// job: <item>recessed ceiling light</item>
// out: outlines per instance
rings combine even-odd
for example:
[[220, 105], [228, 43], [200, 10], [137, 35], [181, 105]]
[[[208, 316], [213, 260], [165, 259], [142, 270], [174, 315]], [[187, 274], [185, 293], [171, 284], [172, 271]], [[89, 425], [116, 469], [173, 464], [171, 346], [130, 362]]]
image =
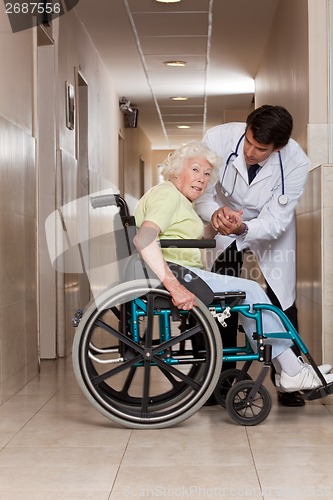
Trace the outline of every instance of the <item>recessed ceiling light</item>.
[[172, 60], [168, 61], [164, 61], [164, 64], [170, 66], [178, 67], [182, 67], [186, 65], [186, 63], [185, 61], [175, 60]]
[[188, 129], [191, 127], [187, 125], [178, 125], [177, 128], [182, 129]]
[[185, 101], [189, 99], [187, 97], [183, 97], [179, 96], [177, 97], [171, 97], [170, 99], [177, 101]]
[[157, 2], [164, 3], [176, 3], [182, 1], [180, 0], [156, 0]]

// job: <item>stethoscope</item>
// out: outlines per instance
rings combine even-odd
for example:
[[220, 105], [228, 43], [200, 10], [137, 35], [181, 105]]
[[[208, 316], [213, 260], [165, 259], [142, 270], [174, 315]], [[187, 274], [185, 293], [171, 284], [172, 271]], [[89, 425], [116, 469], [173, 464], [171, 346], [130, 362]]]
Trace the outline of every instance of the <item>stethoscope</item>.
[[[235, 150], [231, 152], [226, 161], [225, 167], [221, 181], [221, 189], [224, 195], [228, 197], [232, 195], [234, 191], [238, 173], [237, 169], [235, 175], [232, 190], [229, 192], [223, 189], [223, 184], [227, 168], [233, 159], [238, 158], [238, 152], [240, 145], [242, 141], [245, 136], [245, 132], [240, 138], [237, 143]], [[278, 151], [281, 175], [281, 193], [278, 198], [279, 205], [285, 205], [289, 202], [289, 198], [285, 193], [285, 187], [284, 176], [283, 165], [281, 157], [280, 151]]]

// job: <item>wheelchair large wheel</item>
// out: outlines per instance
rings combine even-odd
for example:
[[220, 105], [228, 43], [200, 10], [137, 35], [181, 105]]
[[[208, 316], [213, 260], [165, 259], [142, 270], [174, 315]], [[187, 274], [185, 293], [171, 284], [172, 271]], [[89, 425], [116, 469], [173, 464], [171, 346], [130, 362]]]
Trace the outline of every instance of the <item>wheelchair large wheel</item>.
[[247, 373], [242, 374], [242, 370], [235, 368], [233, 369], [229, 369], [222, 372], [220, 376], [217, 384], [214, 390], [214, 396], [219, 405], [226, 409], [226, 398], [229, 391], [234, 384], [242, 380], [252, 380], [252, 377]]
[[98, 304], [91, 304], [82, 317], [75, 336], [73, 346], [73, 363], [75, 375], [84, 394], [98, 411], [114, 422], [132, 428], [160, 428], [172, 426], [190, 417], [204, 404], [213, 391], [220, 374], [222, 362], [222, 345], [219, 331], [208, 309], [203, 303], [196, 299], [197, 306], [190, 311], [174, 311], [171, 305], [170, 293], [162, 289], [150, 288], [145, 280], [138, 280], [119, 285], [99, 298]]
[[271, 409], [271, 398], [269, 392], [263, 385], [259, 386], [258, 391], [253, 395], [250, 394], [256, 381], [250, 380], [244, 380], [234, 384], [229, 391], [226, 398], [226, 408], [230, 417], [238, 424], [246, 426], [253, 426], [262, 422], [268, 415]]

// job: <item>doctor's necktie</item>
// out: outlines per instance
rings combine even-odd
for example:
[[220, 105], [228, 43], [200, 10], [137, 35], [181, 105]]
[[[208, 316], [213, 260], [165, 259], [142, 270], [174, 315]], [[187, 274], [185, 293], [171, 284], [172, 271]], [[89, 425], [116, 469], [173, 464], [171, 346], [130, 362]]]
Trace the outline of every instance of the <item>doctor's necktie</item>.
[[249, 183], [250, 185], [257, 174], [258, 170], [260, 169], [260, 165], [258, 164], [253, 164], [255, 165], [251, 165], [248, 169], [248, 175]]

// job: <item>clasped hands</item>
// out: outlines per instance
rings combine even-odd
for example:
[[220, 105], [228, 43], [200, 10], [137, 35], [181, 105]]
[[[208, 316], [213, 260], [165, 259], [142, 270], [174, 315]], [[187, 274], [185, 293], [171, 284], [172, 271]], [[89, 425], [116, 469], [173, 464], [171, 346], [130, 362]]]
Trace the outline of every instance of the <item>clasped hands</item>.
[[222, 235], [229, 235], [233, 234], [237, 235], [243, 233], [245, 226], [242, 215], [243, 214], [243, 210], [234, 211], [228, 207], [224, 206], [214, 212], [211, 218], [211, 222], [212, 226], [216, 231]]

